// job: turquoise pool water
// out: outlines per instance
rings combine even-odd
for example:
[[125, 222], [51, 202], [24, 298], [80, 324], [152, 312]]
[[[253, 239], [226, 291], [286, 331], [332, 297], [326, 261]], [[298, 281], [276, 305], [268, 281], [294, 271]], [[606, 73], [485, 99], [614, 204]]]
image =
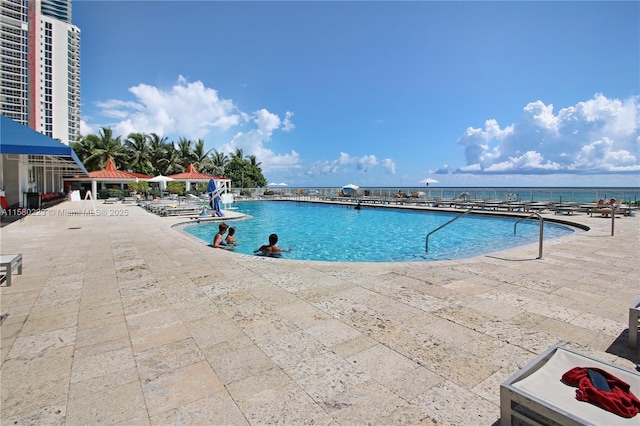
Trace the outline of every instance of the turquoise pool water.
[[[360, 210], [345, 206], [299, 202], [259, 201], [236, 203], [238, 211], [252, 216], [252, 219], [227, 221], [230, 226], [236, 227], [236, 237], [239, 243], [235, 249], [238, 253], [250, 254], [262, 244], [267, 244], [269, 234], [276, 233], [279, 237], [279, 245], [284, 248], [292, 247], [292, 253], [283, 253], [282, 258], [304, 260], [354, 262], [392, 262], [455, 259], [471, 257], [531, 243], [537, 243], [539, 238], [539, 221], [530, 220], [519, 223], [514, 236], [514, 225], [520, 218], [505, 218], [470, 215], [463, 217], [431, 235], [429, 239], [429, 252], [425, 253], [425, 240], [428, 233], [455, 217], [460, 213], [437, 213], [396, 209], [364, 207]], [[210, 244], [218, 229], [218, 221], [186, 226], [184, 230]], [[544, 240], [565, 236], [575, 232], [570, 228], [556, 224], [544, 222]], [[538, 255], [536, 246], [532, 255]]]

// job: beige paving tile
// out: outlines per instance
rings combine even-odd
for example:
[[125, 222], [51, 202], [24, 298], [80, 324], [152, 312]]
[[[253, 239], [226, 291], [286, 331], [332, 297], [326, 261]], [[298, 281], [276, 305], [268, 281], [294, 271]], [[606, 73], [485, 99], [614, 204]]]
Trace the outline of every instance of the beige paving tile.
[[65, 217], [42, 221], [34, 217], [2, 228], [2, 249], [24, 253], [25, 269], [13, 287], [0, 287], [0, 312], [9, 314], [2, 325], [2, 419], [20, 423], [113, 424], [128, 425], [223, 422], [234, 424], [465, 424], [492, 425], [499, 417], [499, 384], [556, 342], [631, 370], [640, 359], [626, 344], [628, 306], [637, 298], [637, 249], [640, 238], [640, 217], [626, 218], [616, 223], [617, 236], [611, 238], [607, 222], [577, 214], [575, 218], [593, 229], [545, 244], [544, 259], [536, 260], [536, 244], [475, 258], [450, 261], [361, 264], [302, 262], [260, 258], [207, 249], [199, 241], [168, 227], [180, 218], [159, 218], [136, 206], [125, 207], [132, 213], [127, 218]]
[[182, 340], [190, 336], [184, 325], [177, 315], [170, 309], [166, 307], [157, 308], [153, 307], [149, 307], [149, 309], [141, 313], [129, 315], [126, 318], [134, 351], [139, 352], [161, 345]]
[[109, 374], [126, 370], [135, 367], [135, 361], [130, 347], [101, 351], [90, 355], [79, 357], [74, 359], [73, 368], [71, 376], [71, 382], [74, 383], [96, 378]]
[[160, 413], [175, 409], [187, 404], [218, 393], [224, 390], [223, 384], [206, 361], [201, 361], [174, 370], [149, 381], [142, 383], [142, 388], [150, 419]]
[[499, 418], [498, 407], [473, 393], [448, 380], [431, 388], [423, 394], [410, 402], [415, 405], [424, 413], [426, 422], [434, 424], [459, 425], [493, 425]]
[[274, 367], [269, 369], [248, 377], [244, 379], [233, 382], [226, 385], [227, 390], [234, 400], [239, 401], [249, 398], [256, 394], [269, 389], [277, 389], [290, 386], [294, 384], [292, 380], [283, 370], [278, 367]]
[[75, 340], [76, 332], [75, 327], [66, 327], [68, 328], [58, 329], [38, 334], [28, 335], [30, 334], [21, 334], [14, 342], [11, 350], [8, 355], [8, 359], [31, 359], [43, 356], [48, 350], [73, 345]]
[[229, 396], [227, 392], [222, 391], [215, 394], [153, 416], [149, 419], [151, 425], [174, 425], [178, 424], [189, 425], [249, 425], [243, 414], [235, 403]]
[[250, 397], [237, 402], [239, 407], [250, 424], [306, 424], [329, 425], [337, 425], [321, 406], [312, 400], [309, 395], [294, 385], [290, 384], [277, 388], [265, 390]]
[[66, 425], [110, 424], [126, 421], [137, 416], [147, 417], [145, 403], [139, 381], [134, 381], [115, 387], [111, 387], [99, 392], [81, 395], [70, 400], [67, 411]]
[[171, 372], [182, 367], [200, 362], [204, 360], [203, 354], [193, 340], [189, 338], [184, 340], [170, 343], [152, 348], [136, 354], [135, 359], [136, 364], [140, 377], [143, 382], [153, 380], [160, 376]]
[[261, 349], [253, 345], [243, 346], [234, 350], [224, 351], [218, 351], [214, 356], [209, 356], [205, 353], [210, 364], [213, 369], [225, 385], [247, 378], [271, 369], [275, 367], [274, 360], [270, 359]]
[[3, 424], [12, 425], [43, 425], [54, 426], [58, 425], [62, 426], [65, 425], [66, 413], [67, 406], [65, 401], [54, 405], [48, 406], [26, 413], [8, 418], [3, 417]]
[[47, 407], [63, 403], [67, 400], [73, 350], [71, 346], [50, 348], [37, 357], [31, 358], [19, 358], [9, 359], [3, 362], [1, 370], [2, 383], [1, 398], [2, 416], [9, 418], [26, 414], [30, 416], [34, 413]]

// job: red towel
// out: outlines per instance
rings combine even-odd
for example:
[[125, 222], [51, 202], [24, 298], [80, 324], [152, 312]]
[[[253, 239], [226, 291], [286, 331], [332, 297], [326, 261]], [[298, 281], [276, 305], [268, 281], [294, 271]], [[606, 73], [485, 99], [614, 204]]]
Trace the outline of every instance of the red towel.
[[[614, 413], [622, 417], [631, 418], [640, 412], [640, 402], [636, 396], [631, 392], [629, 384], [614, 376], [606, 371], [596, 368], [575, 367], [565, 373], [562, 377], [562, 381], [567, 384], [578, 388], [576, 391], [576, 399], [591, 403], [610, 412]], [[589, 368], [599, 372], [604, 375], [611, 389], [610, 392], [597, 389], [593, 384], [590, 379], [587, 371]]]

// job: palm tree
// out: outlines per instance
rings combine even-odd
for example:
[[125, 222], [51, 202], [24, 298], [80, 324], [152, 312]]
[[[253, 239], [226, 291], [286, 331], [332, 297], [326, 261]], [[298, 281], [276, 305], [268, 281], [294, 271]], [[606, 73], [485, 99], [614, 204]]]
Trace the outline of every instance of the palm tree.
[[130, 159], [129, 164], [130, 168], [134, 172], [146, 174], [153, 174], [153, 168], [151, 150], [149, 144], [149, 135], [141, 133], [131, 133], [124, 142], [124, 146], [128, 153]]
[[181, 160], [181, 164], [186, 168], [189, 164], [193, 162], [193, 158], [192, 141], [181, 136], [177, 144], [177, 148]]
[[211, 150], [205, 151], [205, 143], [203, 139], [198, 139], [195, 143], [192, 151], [193, 159], [193, 164], [196, 169], [201, 171], [210, 170], [211, 168], [211, 161], [208, 156]]
[[240, 159], [240, 160], [244, 159], [244, 157], [243, 150], [240, 148], [236, 148], [236, 149], [235, 153], [231, 154], [231, 159]]
[[85, 166], [92, 170], [104, 169], [109, 158], [113, 159], [115, 166], [121, 168], [128, 164], [127, 155], [121, 143], [120, 136], [114, 138], [111, 128], [106, 127], [102, 127], [99, 135], [92, 134], [85, 136], [84, 141], [85, 148], [90, 147], [90, 155], [85, 158]]
[[257, 159], [255, 155], [250, 155], [246, 157], [248, 159], [251, 166], [258, 167], [261, 165], [261, 162], [257, 162]]
[[98, 168], [95, 168], [86, 160], [91, 156], [92, 152], [95, 147], [95, 143], [97, 139], [94, 135], [87, 135], [87, 136], [78, 137], [77, 141], [72, 144], [72, 148], [82, 163], [84, 164], [88, 171], [98, 170]]
[[151, 133], [149, 136], [149, 141], [150, 155], [153, 168], [151, 175], [156, 175], [161, 174], [159, 168], [159, 164], [166, 154], [168, 143], [166, 137], [161, 137], [155, 133]]
[[225, 174], [225, 170], [230, 161], [229, 157], [223, 152], [219, 152], [213, 148], [213, 152], [210, 156], [210, 160], [212, 164], [212, 168], [211, 173], [222, 177], [226, 176]]
[[172, 174], [179, 173], [186, 169], [182, 165], [183, 160], [178, 149], [177, 150], [173, 143], [167, 143], [165, 147], [162, 158], [158, 162], [156, 167], [159, 174], [168, 175]]

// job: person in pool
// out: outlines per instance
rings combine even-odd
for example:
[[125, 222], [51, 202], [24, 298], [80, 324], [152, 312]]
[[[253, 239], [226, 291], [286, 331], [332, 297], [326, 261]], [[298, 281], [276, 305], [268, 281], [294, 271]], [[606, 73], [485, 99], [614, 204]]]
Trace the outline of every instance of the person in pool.
[[227, 235], [225, 239], [227, 245], [236, 245], [237, 243], [237, 241], [234, 235], [235, 235], [236, 228], [234, 227], [229, 227]]
[[225, 249], [227, 247], [227, 243], [224, 238], [224, 235], [228, 228], [229, 228], [227, 224], [223, 222], [219, 224], [219, 229], [218, 233], [214, 236], [212, 247]]
[[[273, 256], [285, 251], [282, 247], [277, 246], [278, 238], [277, 234], [271, 234], [269, 237], [269, 245], [263, 245], [259, 248], [253, 251], [255, 253], [259, 253], [263, 255], [269, 255]], [[290, 252], [293, 250], [290, 248], [285, 252]]]

